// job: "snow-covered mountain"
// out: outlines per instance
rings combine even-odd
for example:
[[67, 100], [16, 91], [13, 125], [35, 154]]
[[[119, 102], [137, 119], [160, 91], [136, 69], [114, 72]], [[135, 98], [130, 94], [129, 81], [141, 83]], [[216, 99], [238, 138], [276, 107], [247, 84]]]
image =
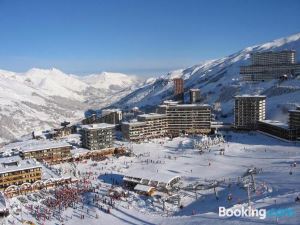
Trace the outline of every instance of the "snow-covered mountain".
[[42, 130], [58, 125], [63, 120], [75, 121], [83, 117], [84, 111], [91, 108], [97, 109], [109, 106], [113, 107], [128, 108], [136, 106], [154, 111], [155, 106], [164, 100], [172, 97], [173, 91], [173, 77], [181, 77], [185, 79], [186, 100], [188, 100], [188, 88], [200, 88], [204, 102], [212, 104], [220, 102], [222, 110], [218, 119], [232, 121], [233, 96], [237, 94], [250, 93], [259, 93], [267, 95], [267, 118], [286, 120], [283, 116], [287, 110], [300, 101], [300, 79], [290, 80], [282, 82], [274, 81], [255, 84], [248, 84], [242, 81], [238, 71], [240, 66], [249, 64], [250, 52], [291, 49], [297, 50], [297, 59], [300, 63], [300, 33], [286, 38], [279, 39], [265, 44], [249, 47], [227, 57], [203, 62], [197, 65], [184, 69], [173, 71], [161, 77], [148, 79], [143, 81], [136, 77], [118, 73], [105, 72], [98, 74], [94, 74], [83, 77], [72, 74], [66, 74], [57, 69], [32, 69], [24, 73], [17, 73], [9, 71], [0, 70], [0, 142], [11, 140], [37, 129]]
[[185, 98], [188, 102], [188, 90], [191, 88], [200, 88], [203, 102], [213, 104], [216, 102], [221, 102], [222, 113], [220, 113], [219, 118], [225, 121], [232, 121], [233, 109], [233, 96], [237, 94], [255, 93], [267, 95], [267, 117], [275, 119], [286, 120], [287, 118], [283, 116], [288, 108], [292, 108], [295, 103], [300, 103], [300, 80], [298, 79], [281, 82], [275, 81], [266, 82], [255, 84], [244, 83], [239, 73], [240, 65], [250, 65], [250, 54], [254, 52], [292, 49], [297, 51], [297, 60], [300, 64], [300, 33], [294, 35], [276, 40], [267, 43], [246, 48], [238, 52], [223, 58], [203, 62], [197, 65], [184, 69], [173, 71], [165, 75], [155, 79], [150, 79], [142, 86], [112, 105], [125, 108], [130, 108], [136, 106], [150, 111], [154, 110], [155, 106], [164, 100], [172, 98], [173, 90], [173, 83], [172, 79], [175, 77], [182, 77], [185, 82]]
[[103, 72], [99, 74], [93, 74], [86, 76], [80, 77], [84, 82], [96, 88], [98, 88], [104, 90], [118, 91], [123, 89], [126, 88], [137, 85], [141, 80], [141, 79], [134, 75], [130, 76], [125, 74], [119, 73]]
[[106, 73], [82, 77], [71, 74], [66, 74], [57, 69], [38, 69], [34, 68], [24, 73], [17, 73], [9, 71], [0, 70], [0, 143], [6, 141], [11, 140], [22, 135], [29, 133], [34, 130], [43, 130], [57, 125], [64, 120], [76, 121], [84, 116], [84, 111], [90, 108], [98, 109], [107, 105], [133, 91], [138, 83], [136, 77], [123, 74]]

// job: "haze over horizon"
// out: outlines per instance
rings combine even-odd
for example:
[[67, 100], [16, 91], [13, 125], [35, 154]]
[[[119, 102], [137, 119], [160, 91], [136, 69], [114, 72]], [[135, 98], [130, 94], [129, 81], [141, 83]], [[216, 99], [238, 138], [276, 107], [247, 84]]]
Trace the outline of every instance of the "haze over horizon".
[[124, 0], [100, 1], [92, 0], [86, 1], [80, 0], [72, 1], [68, 0], [63, 2], [57, 0], [40, 2], [36, 0], [16, 1], [0, 0], [0, 27], [3, 32], [0, 38], [0, 69], [23, 72], [31, 68], [57, 68], [67, 73], [82, 74], [98, 73], [103, 71], [116, 72], [146, 76], [157, 76], [173, 70], [191, 66], [205, 60], [214, 59], [226, 56], [244, 48], [294, 34], [300, 31], [300, 27], [297, 13], [300, 11], [300, 2], [295, 0], [279, 1], [264, 0], [242, 1], [235, 0], [223, 1], [199, 1], [195, 0], [179, 1], [142, 1]]

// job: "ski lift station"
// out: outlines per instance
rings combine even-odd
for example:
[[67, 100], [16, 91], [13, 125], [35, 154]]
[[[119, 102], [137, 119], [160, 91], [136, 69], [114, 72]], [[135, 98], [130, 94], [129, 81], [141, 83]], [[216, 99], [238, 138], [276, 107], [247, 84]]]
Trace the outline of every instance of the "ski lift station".
[[148, 171], [143, 171], [130, 171], [126, 174], [124, 175], [123, 179], [124, 185], [130, 188], [134, 188], [137, 184], [146, 185], [157, 188], [158, 189], [170, 189], [172, 188], [174, 184], [178, 183], [181, 178], [180, 176], [175, 176], [170, 174], [162, 173], [155, 173]]

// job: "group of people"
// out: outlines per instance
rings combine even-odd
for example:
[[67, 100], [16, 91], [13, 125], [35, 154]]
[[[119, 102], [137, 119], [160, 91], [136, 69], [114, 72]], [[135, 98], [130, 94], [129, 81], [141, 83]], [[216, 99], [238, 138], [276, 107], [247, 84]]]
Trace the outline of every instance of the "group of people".
[[63, 188], [56, 189], [54, 192], [54, 197], [48, 197], [44, 202], [45, 205], [49, 208], [55, 208], [57, 207], [62, 208], [66, 208], [72, 206], [72, 204], [79, 201], [80, 199], [79, 195], [79, 191], [77, 188], [61, 187]]

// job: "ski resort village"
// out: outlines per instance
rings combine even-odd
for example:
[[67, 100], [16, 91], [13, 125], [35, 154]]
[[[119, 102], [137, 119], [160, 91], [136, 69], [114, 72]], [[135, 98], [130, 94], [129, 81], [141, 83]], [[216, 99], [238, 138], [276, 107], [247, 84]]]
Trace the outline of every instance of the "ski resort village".
[[[167, 75], [142, 82], [135, 81], [111, 93], [106, 105], [96, 100], [97, 88], [89, 86], [97, 80], [94, 74], [90, 82], [81, 80], [74, 75], [67, 75], [55, 69], [49, 72], [36, 69], [24, 75], [6, 71], [0, 71], [0, 94], [6, 96], [1, 85], [8, 87], [14, 82], [17, 88], [12, 96], [17, 96], [22, 88], [23, 95], [30, 93], [33, 102], [24, 99], [16, 106], [1, 98], [1, 132], [23, 134], [18, 136], [8, 135], [1, 137], [0, 160], [0, 223], [8, 225], [27, 224], [73, 225], [82, 224], [144, 224], [148, 225], [161, 224], [295, 224], [300, 224], [300, 33], [293, 36], [248, 48], [230, 56], [185, 69], [171, 72]], [[77, 92], [69, 95], [78, 98], [67, 101], [67, 97], [51, 98], [51, 88], [45, 75], [55, 77], [53, 73], [64, 78], [64, 85], [56, 92], [65, 93], [66, 85], [77, 87]], [[49, 104], [63, 111], [72, 106], [72, 113], [52, 114], [51, 118], [46, 116], [52, 113]], [[87, 95], [78, 97], [82, 86], [94, 91]], [[4, 112], [7, 106], [11, 108], [18, 106], [20, 110]], [[34, 118], [27, 115], [29, 106], [36, 121], [30, 125]], [[38, 99], [49, 102], [38, 106]], [[43, 84], [39, 92], [36, 83]], [[60, 105], [55, 105], [56, 99]]]

